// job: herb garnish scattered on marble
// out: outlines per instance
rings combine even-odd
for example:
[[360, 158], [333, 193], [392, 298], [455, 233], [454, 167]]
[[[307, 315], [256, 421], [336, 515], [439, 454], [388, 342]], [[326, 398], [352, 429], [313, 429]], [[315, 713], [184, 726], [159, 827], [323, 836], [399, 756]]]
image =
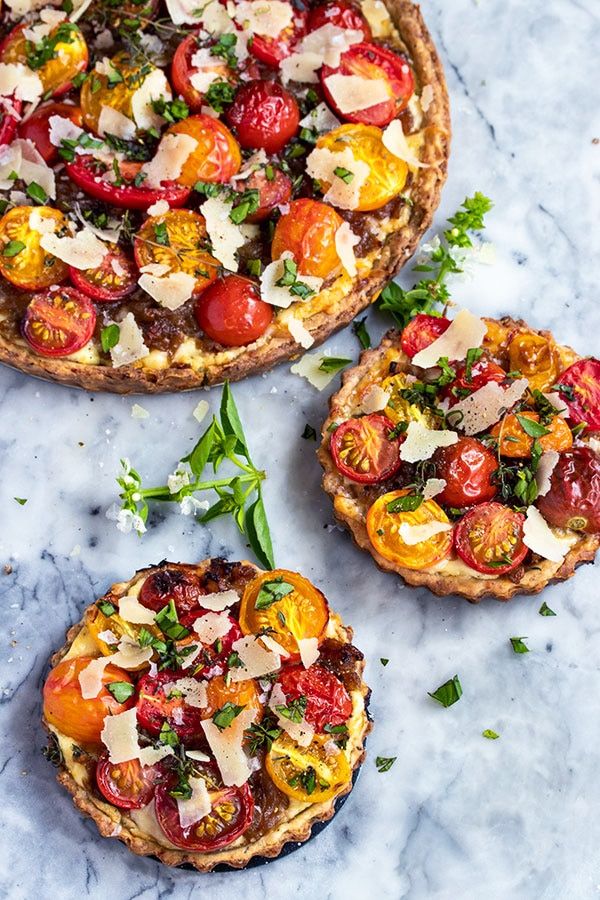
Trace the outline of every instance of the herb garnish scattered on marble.
[[462, 687], [458, 675], [455, 676], [443, 684], [433, 692], [428, 692], [428, 695], [440, 703], [443, 707], [449, 707], [459, 700], [463, 692]]
[[515, 653], [520, 654], [531, 652], [524, 642], [525, 638], [523, 637], [511, 637], [510, 642]]

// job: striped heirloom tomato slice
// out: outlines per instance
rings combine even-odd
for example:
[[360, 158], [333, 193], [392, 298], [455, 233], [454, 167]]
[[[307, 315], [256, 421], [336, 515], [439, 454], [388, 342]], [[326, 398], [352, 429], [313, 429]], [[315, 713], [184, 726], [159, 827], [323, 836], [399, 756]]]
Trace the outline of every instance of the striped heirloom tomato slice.
[[64, 287], [56, 290], [50, 290], [34, 295], [26, 310], [22, 326], [23, 334], [32, 348], [41, 355], [51, 357], [62, 357], [71, 355], [84, 347], [93, 335], [96, 322], [96, 312], [89, 298], [75, 288]]
[[[433, 500], [422, 501], [416, 508], [410, 508], [413, 504], [410, 490], [405, 489], [386, 493], [379, 497], [368, 510], [366, 524], [369, 538], [374, 548], [381, 556], [397, 565], [416, 570], [425, 569], [440, 562], [449, 555], [452, 544], [452, 532], [449, 520], [442, 508]], [[411, 527], [427, 526], [436, 523], [445, 528], [417, 543], [407, 543], [401, 535], [402, 525]]]
[[395, 426], [385, 415], [374, 413], [368, 415], [349, 419], [337, 427], [331, 437], [330, 447], [334, 462], [339, 472], [347, 478], [358, 483], [375, 484], [390, 478], [401, 467], [400, 450], [401, 438], [391, 436]]
[[216, 279], [220, 263], [207, 251], [208, 241], [205, 220], [199, 213], [187, 209], [169, 210], [163, 215], [150, 217], [144, 222], [134, 240], [134, 254], [137, 265], [141, 269], [145, 266], [155, 264], [168, 266], [171, 272], [182, 271], [196, 278], [195, 292], [199, 293]]
[[104, 257], [100, 266], [94, 269], [80, 270], [69, 266], [70, 277], [75, 287], [97, 302], [114, 302], [122, 299], [134, 292], [137, 288], [138, 270], [131, 258], [115, 244], [108, 245], [109, 251]]
[[266, 757], [266, 769], [277, 788], [290, 797], [304, 803], [317, 803], [332, 799], [351, 778], [350, 764], [343, 752], [330, 752], [331, 735], [315, 735], [309, 747], [301, 747], [285, 733], [274, 741]]
[[558, 380], [558, 389], [568, 411], [569, 418], [576, 424], [584, 423], [590, 431], [600, 430], [600, 360], [591, 358], [577, 361], [562, 373]]
[[523, 542], [523, 529], [524, 515], [498, 502], [489, 502], [474, 507], [455, 525], [454, 547], [459, 557], [471, 568], [480, 573], [499, 576], [509, 573], [518, 567], [523, 561], [529, 550]]
[[33, 212], [44, 226], [52, 221], [55, 235], [62, 237], [71, 234], [70, 226], [66, 217], [59, 211], [47, 206], [36, 207], [26, 206], [18, 206], [8, 211], [0, 220], [0, 274], [16, 287], [25, 290], [33, 291], [59, 284], [67, 278], [68, 268], [66, 264], [42, 248], [40, 243], [42, 236], [40, 231], [30, 226], [30, 217]]
[[182, 165], [181, 173], [176, 180], [181, 185], [191, 188], [199, 181], [213, 183], [227, 183], [238, 171], [241, 164], [241, 152], [238, 144], [230, 130], [217, 119], [207, 115], [194, 115], [168, 128], [165, 134], [184, 134], [193, 138], [198, 143]]
[[106, 800], [121, 809], [139, 809], [149, 804], [154, 796], [157, 784], [166, 779], [166, 770], [162, 765], [144, 766], [136, 759], [116, 764], [110, 762], [107, 752], [99, 758], [96, 768], [96, 780], [98, 788]]
[[88, 48], [84, 37], [78, 26], [70, 22], [65, 21], [53, 28], [49, 34], [34, 44], [25, 37], [26, 25], [19, 25], [8, 34], [0, 48], [0, 60], [4, 63], [20, 63], [34, 70], [41, 80], [45, 96], [58, 96], [70, 90], [73, 78], [88, 67]]
[[275, 228], [271, 249], [272, 260], [278, 260], [284, 252], [291, 252], [300, 274], [325, 278], [341, 270], [341, 263], [335, 244], [335, 235], [338, 229], [343, 223], [341, 216], [330, 206], [317, 200], [303, 198], [290, 202], [288, 211], [280, 217]]

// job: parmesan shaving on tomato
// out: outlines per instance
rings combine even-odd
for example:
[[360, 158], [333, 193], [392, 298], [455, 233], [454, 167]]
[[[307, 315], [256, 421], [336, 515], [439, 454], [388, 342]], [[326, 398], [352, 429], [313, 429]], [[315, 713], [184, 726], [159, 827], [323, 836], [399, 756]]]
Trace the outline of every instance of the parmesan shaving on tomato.
[[269, 635], [261, 635], [260, 639], [261, 641], [267, 649], [280, 656], [286, 658], [290, 656], [290, 653], [284, 648], [273, 638]]
[[96, 659], [92, 659], [85, 668], [81, 670], [78, 677], [82, 698], [85, 700], [97, 697], [103, 686], [103, 680], [104, 671], [111, 661], [110, 656], [104, 656]]
[[293, 6], [284, 0], [236, 0], [234, 14], [236, 22], [253, 34], [273, 38], [277, 38], [283, 30], [291, 25], [293, 17]]
[[103, 105], [101, 111], [98, 122], [98, 133], [104, 137], [107, 133], [125, 140], [130, 140], [134, 138], [136, 133], [136, 127], [133, 121], [116, 109], [109, 106]]
[[205, 708], [208, 704], [206, 683], [191, 677], [180, 678], [173, 682], [163, 686], [164, 694], [169, 696], [170, 692], [175, 690], [183, 694], [186, 704], [195, 708]]
[[545, 496], [551, 488], [551, 477], [559, 459], [559, 453], [553, 450], [549, 450], [543, 452], [539, 460], [535, 475], [535, 478], [538, 491], [538, 496]]
[[408, 164], [411, 168], [426, 168], [430, 165], [420, 162], [410, 147], [404, 134], [401, 121], [395, 118], [382, 133], [382, 143], [390, 153]]
[[108, 750], [110, 763], [117, 764], [135, 759], [139, 759], [142, 765], [152, 765], [174, 752], [172, 747], [166, 746], [155, 748], [150, 747], [140, 748], [139, 743], [139, 736], [137, 730], [137, 712], [135, 707], [122, 713], [105, 717], [103, 729], [101, 733], [101, 740]]
[[21, 63], [0, 63], [0, 97], [14, 97], [24, 102], [37, 103], [43, 94], [44, 89], [39, 75], [28, 67]]
[[85, 229], [72, 236], [60, 237], [53, 233], [43, 233], [40, 242], [40, 246], [49, 253], [76, 269], [83, 270], [99, 268], [108, 252], [108, 248], [90, 231]]
[[159, 199], [148, 208], [147, 213], [150, 216], [160, 216], [166, 214], [170, 209], [169, 203], [163, 199]]
[[361, 10], [366, 17], [372, 31], [373, 37], [381, 38], [390, 35], [393, 28], [393, 24], [386, 6], [383, 0], [362, 0], [361, 5]]
[[452, 530], [452, 524], [436, 521], [432, 521], [418, 525], [412, 525], [403, 521], [399, 527], [398, 532], [401, 539], [406, 545], [413, 546], [428, 540], [438, 534]]
[[[294, 258], [290, 251], [285, 251], [278, 260], [273, 261], [266, 266], [260, 277], [261, 295], [264, 301], [280, 308], [287, 308], [294, 302], [299, 301], [303, 298], [296, 294], [291, 294], [291, 285], [280, 285], [276, 283], [284, 278], [285, 270], [285, 260]], [[297, 281], [307, 287], [315, 293], [319, 292], [324, 279], [314, 276], [309, 276], [298, 274]]]
[[281, 665], [281, 658], [279, 654], [265, 648], [253, 634], [239, 639], [232, 644], [232, 648], [238, 655], [242, 665], [234, 668], [230, 669], [231, 681], [236, 682], [264, 676], [280, 669]]
[[553, 534], [549, 526], [537, 508], [529, 505], [526, 512], [526, 516], [523, 526], [523, 541], [526, 546], [541, 557], [554, 562], [561, 562], [566, 554], [567, 546]]
[[155, 624], [155, 612], [143, 606], [135, 596], [126, 595], [118, 598], [118, 608], [120, 617], [126, 622], [133, 624]]
[[412, 359], [412, 364], [422, 368], [429, 368], [435, 366], [440, 358], [446, 357], [451, 361], [461, 361], [465, 359], [469, 349], [479, 348], [482, 343], [487, 332], [487, 326], [483, 320], [465, 309], [458, 312], [445, 332], [428, 346], [414, 355]]
[[405, 439], [400, 448], [400, 457], [403, 461], [413, 463], [430, 458], [437, 449], [457, 443], [458, 435], [455, 431], [447, 430], [433, 430], [423, 423], [418, 421], [411, 421], [408, 426]]
[[150, 352], [148, 348], [144, 343], [143, 334], [138, 325], [133, 314], [129, 311], [126, 315], [118, 324], [120, 330], [118, 342], [110, 351], [113, 367], [118, 367], [132, 363], [147, 356]]
[[181, 828], [186, 830], [209, 814], [212, 808], [212, 803], [204, 777], [198, 777], [190, 776], [188, 780], [191, 790], [191, 796], [187, 799], [183, 799], [177, 798], [178, 815]]
[[113, 654], [94, 659], [79, 673], [79, 682], [83, 699], [91, 699], [97, 697], [103, 687], [103, 677], [106, 667], [111, 664], [125, 669], [136, 669], [150, 660], [152, 653], [152, 649], [148, 647], [142, 648], [136, 643], [123, 638], [119, 642], [117, 652]]
[[555, 409], [558, 415], [562, 418], [568, 418], [568, 411], [564, 401], [560, 393], [558, 391], [554, 392], [546, 392], [542, 394]]
[[286, 320], [286, 324], [291, 335], [298, 344], [305, 349], [310, 348], [314, 343], [314, 339], [306, 327], [301, 320], [293, 316], [289, 315]]
[[230, 631], [232, 624], [228, 615], [224, 613], [208, 612], [195, 620], [192, 627], [199, 639], [204, 644], [213, 644], [216, 640], [225, 636]]
[[344, 222], [338, 228], [335, 234], [335, 247], [339, 258], [344, 269], [350, 277], [356, 277], [357, 271], [356, 258], [354, 248], [360, 241], [360, 237], [353, 233], [348, 222]]
[[319, 657], [318, 640], [315, 636], [310, 638], [299, 638], [297, 641], [301, 659], [303, 666], [307, 669], [315, 663]]
[[521, 398], [528, 388], [528, 379], [519, 379], [505, 389], [495, 382], [489, 382], [479, 389], [453, 406], [447, 415], [447, 420], [468, 435], [473, 435], [486, 430], [500, 420], [503, 414], [511, 409]]
[[[365, 162], [354, 158], [351, 148], [349, 146], [340, 151], [333, 152], [327, 148], [315, 148], [306, 159], [307, 175], [330, 186], [324, 196], [324, 200], [342, 209], [356, 209], [360, 196], [360, 191], [370, 172], [370, 166]], [[334, 173], [336, 168], [346, 169], [353, 177], [349, 180], [345, 180]]]
[[195, 51], [191, 58], [191, 65], [196, 71], [192, 70], [189, 79], [193, 88], [203, 94], [209, 89], [210, 85], [217, 81], [224, 81], [225, 64], [223, 59], [212, 55], [210, 48], [202, 47]]
[[293, 722], [278, 711], [277, 707], [287, 706], [287, 699], [280, 684], [276, 683], [273, 687], [269, 700], [269, 707], [276, 713], [278, 724], [300, 747], [308, 747], [314, 736], [314, 728], [303, 718], [299, 723]]
[[370, 78], [358, 75], [344, 75], [337, 72], [324, 79], [324, 84], [331, 95], [335, 108], [344, 115], [348, 113], [355, 113], [372, 107], [380, 103], [388, 101], [392, 95], [387, 80], [374, 78]]
[[225, 786], [240, 786], [247, 781], [251, 773], [247, 757], [243, 749], [244, 732], [253, 722], [257, 714], [257, 709], [244, 709], [233, 720], [229, 726], [221, 730], [209, 719], [202, 721], [202, 727], [211, 750], [216, 760], [223, 782]]
[[146, 77], [140, 86], [134, 92], [131, 98], [131, 106], [133, 117], [138, 128], [146, 130], [154, 128], [159, 129], [164, 122], [164, 118], [153, 109], [152, 102], [162, 98], [169, 101], [173, 98], [170, 86], [162, 69], [154, 68]]
[[32, 141], [23, 139], [16, 139], [9, 145], [0, 146], [0, 189], [7, 190], [14, 186], [14, 174], [28, 185], [35, 182], [43, 189], [50, 199], [56, 199], [55, 173], [45, 162]]
[[329, 23], [309, 33], [294, 47], [294, 52], [280, 63], [280, 73], [283, 82], [292, 81], [307, 83], [316, 83], [318, 79], [318, 71], [324, 63], [334, 69], [339, 66], [341, 55], [347, 51], [352, 45], [362, 42], [364, 38], [362, 31], [342, 28]]
[[280, 73], [282, 81], [285, 84], [290, 81], [294, 81], [300, 83], [317, 83], [319, 79], [317, 73], [322, 64], [322, 59], [320, 55], [314, 52], [296, 52], [283, 59], [280, 64]]
[[320, 368], [323, 361], [330, 353], [324, 353], [319, 351], [311, 354], [305, 353], [299, 361], [293, 364], [290, 369], [292, 373], [305, 378], [312, 385], [320, 391], [324, 390], [335, 377], [337, 373], [336, 371], [325, 371]]
[[390, 399], [390, 391], [386, 391], [378, 384], [370, 384], [362, 398], [359, 409], [360, 413], [370, 414], [385, 409]]
[[212, 253], [227, 270], [237, 273], [239, 265], [236, 253], [247, 241], [258, 233], [258, 226], [246, 224], [236, 224], [229, 218], [233, 207], [232, 203], [224, 201], [216, 197], [210, 197], [200, 205], [200, 210], [206, 221], [206, 229], [212, 245]]
[[98, 633], [98, 638], [102, 641], [108, 645], [117, 645], [119, 642], [119, 638], [109, 628]]
[[196, 284], [196, 279], [188, 273], [181, 271], [177, 271], [158, 277], [154, 274], [143, 273], [138, 280], [138, 285], [160, 305], [165, 308], [175, 310], [182, 306], [193, 294]]
[[192, 750], [186, 749], [185, 753], [187, 757], [196, 761], [205, 762], [210, 761], [210, 756], [203, 752], [198, 750]]
[[439, 478], [428, 478], [424, 485], [422, 493], [424, 500], [432, 499], [443, 491], [447, 483], [445, 479]]
[[211, 610], [216, 612], [221, 611], [236, 604], [241, 599], [235, 590], [231, 589], [229, 590], [203, 595], [201, 604], [204, 609]]
[[198, 147], [198, 143], [191, 135], [181, 134], [165, 134], [161, 139], [154, 158], [143, 165], [140, 171], [146, 176], [144, 186], [150, 188], [159, 188], [164, 181], [171, 181], [177, 179], [180, 175], [184, 164], [190, 155]]
[[321, 102], [299, 121], [299, 126], [314, 130], [319, 134], [326, 133], [340, 126], [340, 122], [325, 103]]
[[36, 231], [40, 234], [45, 234], [54, 233], [59, 225], [59, 223], [56, 219], [41, 212], [40, 208], [36, 207], [31, 210], [28, 221], [28, 226], [30, 230]]

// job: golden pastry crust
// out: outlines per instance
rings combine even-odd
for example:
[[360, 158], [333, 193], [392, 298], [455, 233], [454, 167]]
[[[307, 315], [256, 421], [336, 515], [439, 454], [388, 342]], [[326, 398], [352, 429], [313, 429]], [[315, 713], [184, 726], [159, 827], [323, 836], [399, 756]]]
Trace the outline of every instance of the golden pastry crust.
[[[438, 596], [458, 595], [475, 604], [487, 596], [502, 601], [508, 601], [518, 594], [537, 594], [549, 584], [563, 581], [571, 577], [580, 564], [593, 561], [600, 544], [600, 535], [580, 534], [560, 564], [539, 558], [527, 568], [518, 582], [507, 575], [489, 579], [467, 574], [450, 575], [440, 571], [418, 571], [399, 566], [381, 556], [371, 544], [366, 527], [366, 513], [372, 501], [360, 496], [360, 486], [350, 484], [338, 471], [333, 461], [329, 447], [330, 440], [329, 426], [341, 417], [347, 418], [347, 409], [356, 406], [355, 399], [359, 385], [383, 364], [390, 350], [399, 348], [400, 332], [392, 329], [384, 337], [380, 345], [361, 354], [358, 365], [344, 372], [341, 389], [330, 397], [329, 415], [322, 427], [322, 442], [317, 454], [324, 471], [322, 482], [323, 488], [333, 501], [335, 516], [350, 532], [356, 545], [370, 554], [381, 569], [399, 575], [408, 585], [427, 588]], [[512, 332], [528, 331], [551, 339], [551, 332], [531, 328], [523, 321], [504, 316], [498, 323]], [[401, 352], [393, 352], [399, 371], [408, 369], [410, 360]], [[580, 358], [571, 348], [562, 346], [560, 350], [569, 365]]]
[[[432, 100], [423, 115], [424, 144], [420, 160], [428, 166], [420, 170], [415, 185], [411, 189], [411, 205], [407, 224], [390, 232], [376, 252], [376, 259], [367, 276], [349, 281], [349, 287], [327, 306], [302, 320], [318, 346], [334, 332], [348, 324], [360, 312], [375, 300], [384, 286], [401, 268], [413, 253], [420, 239], [431, 223], [447, 173], [451, 131], [449, 103], [443, 68], [418, 6], [409, 0], [383, 0], [413, 62], [417, 84], [431, 86]], [[275, 322], [256, 344], [217, 353], [202, 352], [202, 365], [194, 366], [174, 363], [165, 368], [151, 368], [142, 361], [119, 368], [37, 356], [24, 341], [15, 342], [0, 336], [0, 361], [32, 375], [93, 391], [105, 391], [124, 394], [172, 392], [190, 390], [228, 380], [234, 381], [271, 368], [279, 363], [296, 358], [303, 352], [283, 322]]]
[[[235, 868], [243, 868], [255, 857], [276, 858], [288, 842], [302, 842], [308, 839], [315, 824], [334, 817], [339, 800], [352, 790], [353, 778], [343, 788], [333, 799], [291, 811], [285, 811], [283, 820], [257, 839], [247, 844], [240, 843], [243, 837], [228, 847], [209, 853], [190, 852], [166, 846], [158, 842], [152, 835], [144, 834], [126, 810], [121, 810], [107, 802], [89, 785], [83, 784], [75, 777], [67, 760], [61, 755], [57, 779], [71, 795], [75, 805], [80, 811], [94, 820], [102, 836], [118, 838], [136, 855], [156, 857], [165, 864], [171, 866], [189, 865], [199, 871], [208, 872], [222, 864]], [[364, 660], [356, 661], [355, 671], [360, 680], [363, 705], [358, 718], [358, 727], [350, 736], [350, 760], [353, 777], [364, 761], [366, 737], [372, 727], [366, 708], [370, 692], [362, 679]], [[69, 654], [76, 639], [81, 638], [86, 628], [86, 614], [97, 605], [93, 603], [84, 613], [81, 621], [69, 629], [64, 645], [51, 656], [50, 663], [53, 668]], [[131, 581], [114, 584], [103, 599], [113, 600], [125, 595], [137, 584], [164, 564], [137, 571]], [[351, 643], [353, 635], [352, 629], [343, 625], [333, 611], [330, 621], [333, 625], [333, 636], [342, 643]], [[169, 569], [177, 568], [203, 575], [214, 561], [206, 560], [196, 565], [168, 563]], [[251, 562], [243, 561], [240, 565], [251, 569], [257, 574], [263, 571]], [[51, 735], [57, 736], [58, 732], [43, 719], [44, 726]], [[75, 656], [86, 654], [71, 653]]]

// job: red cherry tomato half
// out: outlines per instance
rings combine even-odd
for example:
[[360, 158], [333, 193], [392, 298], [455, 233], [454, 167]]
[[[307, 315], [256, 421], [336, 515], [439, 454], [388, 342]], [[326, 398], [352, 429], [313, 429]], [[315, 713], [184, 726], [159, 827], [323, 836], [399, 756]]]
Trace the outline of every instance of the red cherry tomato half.
[[132, 293], [137, 287], [138, 270], [133, 260], [121, 249], [116, 245], [112, 245], [99, 267], [87, 270], [79, 270], [69, 266], [70, 277], [75, 287], [97, 302], [112, 302], [120, 300]]
[[199, 326], [209, 338], [225, 346], [242, 346], [254, 342], [266, 331], [272, 320], [272, 307], [262, 300], [257, 286], [251, 281], [236, 275], [229, 275], [215, 281], [204, 290], [197, 300], [194, 311]]
[[237, 192], [258, 191], [258, 209], [246, 217], [245, 222], [256, 223], [265, 220], [275, 208], [289, 202], [291, 198], [293, 185], [290, 177], [279, 169], [271, 165], [270, 166], [252, 171], [242, 178], [236, 178], [233, 182], [233, 186]]
[[537, 505], [544, 518], [555, 527], [568, 528], [593, 534], [600, 532], [600, 457], [588, 447], [577, 447], [561, 454], [551, 476], [550, 490], [543, 496], [538, 498]]
[[300, 117], [298, 105], [293, 95], [275, 82], [260, 80], [254, 80], [240, 87], [232, 104], [227, 111], [226, 118], [229, 125], [235, 129], [239, 142], [243, 148], [252, 149], [263, 148], [269, 155], [280, 152], [297, 131]]
[[438, 317], [424, 314], [417, 314], [407, 325], [404, 329], [401, 336], [401, 347], [405, 354], [411, 358], [419, 352], [427, 347], [443, 334], [450, 325], [450, 320], [442, 316]]
[[180, 692], [170, 686], [190, 673], [179, 671], [164, 670], [153, 676], [146, 674], [138, 681], [137, 717], [138, 725], [156, 737], [166, 721], [182, 742], [195, 742], [202, 738], [204, 733], [201, 726], [202, 710], [186, 703]]
[[34, 295], [26, 310], [22, 328], [24, 336], [33, 349], [42, 356], [59, 357], [67, 356], [76, 352], [86, 345], [93, 335], [96, 321], [96, 312], [91, 302], [87, 296], [74, 288], [64, 287], [55, 291], [49, 290]]
[[307, 669], [302, 666], [292, 666], [281, 671], [278, 681], [289, 703], [303, 696], [307, 699], [305, 718], [318, 732], [323, 732], [326, 725], [342, 725], [352, 713], [352, 701], [342, 682], [334, 675], [318, 665], [314, 665]]
[[364, 416], [350, 419], [340, 425], [333, 433], [331, 439], [331, 451], [335, 465], [343, 476], [355, 482], [367, 484], [374, 484], [389, 478], [400, 468], [401, 462], [399, 453], [401, 438], [389, 438], [395, 426], [385, 415], [374, 413]]
[[278, 68], [282, 60], [291, 55], [295, 44], [307, 33], [307, 12], [294, 9], [293, 4], [289, 4], [292, 8], [293, 16], [292, 23], [279, 34], [276, 38], [254, 35], [249, 48], [251, 52], [257, 59], [274, 68]]
[[195, 767], [194, 776], [205, 778], [212, 805], [210, 813], [199, 821], [185, 828], [181, 825], [177, 801], [168, 793], [173, 786], [173, 782], [159, 785], [156, 794], [156, 816], [163, 831], [172, 844], [182, 849], [200, 852], [210, 852], [229, 845], [243, 834], [251, 824], [254, 811], [254, 802], [250, 788], [247, 783], [240, 787], [225, 787], [215, 767], [208, 764]]
[[139, 809], [147, 805], [153, 798], [157, 784], [165, 778], [165, 770], [161, 765], [144, 766], [136, 759], [116, 764], [110, 762], [107, 752], [98, 761], [96, 769], [96, 782], [101, 793], [112, 805], [125, 809]]
[[489, 502], [474, 507], [456, 524], [454, 532], [454, 547], [457, 554], [468, 566], [481, 573], [500, 576], [512, 571], [518, 567], [527, 555], [528, 549], [523, 542], [523, 529], [524, 515], [498, 502]]
[[[381, 46], [365, 42], [351, 46], [341, 57], [339, 66], [335, 69], [325, 65], [321, 68], [320, 77], [326, 100], [339, 117], [348, 122], [384, 127], [390, 123], [407, 105], [414, 90], [414, 79], [412, 71], [405, 58]], [[385, 83], [390, 98], [365, 109], [343, 113], [336, 104], [328, 85], [327, 79], [334, 74], [367, 78]]]
[[466, 396], [476, 391], [490, 382], [503, 383], [507, 376], [506, 371], [487, 357], [483, 356], [471, 366], [470, 373], [465, 363], [455, 365], [456, 378], [442, 391], [443, 395], [449, 399], [451, 406], [458, 402]]
[[[171, 69], [171, 82], [176, 92], [182, 96], [192, 112], [200, 113], [204, 103], [203, 94], [192, 86], [191, 77], [200, 70], [192, 64], [192, 58], [200, 46], [197, 35], [189, 34], [178, 46], [173, 57]], [[223, 60], [223, 80], [228, 80], [229, 69]]]
[[435, 498], [438, 503], [457, 508], [463, 508], [494, 499], [498, 488], [491, 478], [499, 467], [496, 455], [479, 441], [470, 437], [462, 437], [455, 444], [437, 450], [433, 457], [436, 476], [446, 481], [446, 487]]
[[31, 140], [46, 163], [52, 163], [58, 161], [59, 157], [58, 149], [50, 142], [49, 131], [49, 120], [51, 116], [57, 116], [68, 119], [78, 126], [82, 126], [82, 115], [80, 107], [60, 102], [48, 104], [39, 108], [27, 119], [18, 125], [18, 134], [20, 138]]
[[[143, 183], [138, 187], [132, 182], [142, 164], [128, 164], [127, 171], [131, 176], [131, 182], [119, 186], [102, 179], [103, 169], [92, 156], [77, 156], [75, 161], [66, 164], [66, 172], [73, 182], [88, 195], [108, 204], [127, 209], [146, 210], [159, 200], [166, 200], [171, 208], [183, 206], [191, 193], [191, 189], [172, 182], [166, 182], [158, 189], [144, 188]], [[125, 170], [121, 173], [125, 178]]]
[[342, 0], [333, 0], [316, 7], [310, 11], [308, 21], [308, 31], [311, 32], [328, 24], [349, 30], [362, 32], [364, 41], [370, 41], [372, 36], [371, 29], [366, 19], [357, 7]]
[[178, 615], [180, 617], [199, 610], [201, 598], [206, 592], [203, 588], [197, 575], [174, 568], [162, 568], [150, 574], [144, 582], [139, 594], [139, 602], [145, 607], [157, 612], [163, 609], [172, 599]]
[[18, 118], [21, 114], [23, 103], [14, 97], [8, 98], [0, 98], [0, 146], [10, 143], [14, 136], [18, 123]]
[[[211, 678], [224, 673], [227, 660], [230, 654], [233, 643], [244, 636], [237, 621], [228, 615], [230, 627], [229, 631], [211, 645], [203, 644], [201, 655], [194, 659], [192, 670], [196, 678]], [[208, 611], [204, 609], [184, 615], [180, 619], [180, 623], [191, 631], [190, 635], [177, 643], [179, 648], [192, 644], [198, 646], [200, 642], [197, 635], [192, 629], [195, 621], [207, 615]]]
[[562, 373], [558, 381], [559, 385], [565, 388], [559, 391], [568, 411], [569, 418], [576, 424], [585, 423], [590, 430], [600, 430], [600, 361], [592, 358], [577, 361]]

